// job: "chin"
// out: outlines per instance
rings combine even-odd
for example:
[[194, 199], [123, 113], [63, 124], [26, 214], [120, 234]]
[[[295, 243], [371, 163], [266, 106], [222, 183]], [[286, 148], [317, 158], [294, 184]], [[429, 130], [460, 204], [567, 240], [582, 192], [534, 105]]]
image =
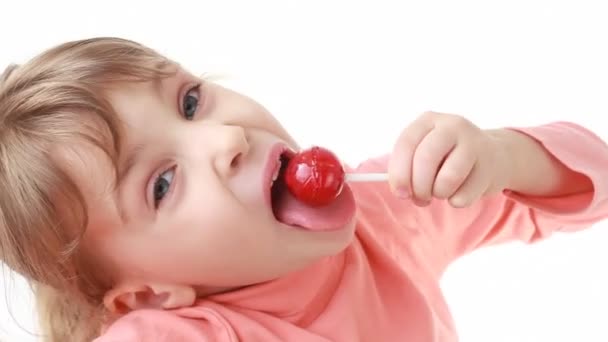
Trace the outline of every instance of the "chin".
[[336, 249], [334, 254], [341, 252], [346, 248], [353, 242], [355, 234], [356, 228], [356, 220], [353, 218], [348, 224], [343, 227], [344, 228], [337, 232], [340, 235], [338, 240], [336, 242], [337, 244]]
[[356, 229], [356, 221], [354, 218], [340, 229], [326, 232], [313, 232], [315, 248], [309, 248], [310, 251], [314, 250], [317, 258], [330, 257], [338, 254], [345, 250], [353, 241]]

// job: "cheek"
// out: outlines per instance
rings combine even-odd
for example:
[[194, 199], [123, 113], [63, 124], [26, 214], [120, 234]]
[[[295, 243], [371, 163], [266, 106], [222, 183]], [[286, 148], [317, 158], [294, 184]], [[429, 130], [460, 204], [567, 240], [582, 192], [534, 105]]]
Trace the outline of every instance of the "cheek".
[[264, 112], [265, 113], [257, 113], [251, 117], [251, 118], [245, 125], [248, 127], [258, 129], [269, 133], [279, 138], [284, 141], [289, 145], [296, 149], [299, 149], [299, 146], [295, 140], [287, 131], [283, 125], [273, 116]]
[[188, 283], [204, 283], [215, 278], [227, 276], [226, 272], [237, 273], [244, 272], [251, 264], [265, 258], [264, 254], [269, 251], [269, 245], [264, 243], [270, 240], [260, 229], [259, 224], [242, 218], [246, 216], [224, 212], [227, 210], [219, 207], [202, 211], [195, 208], [184, 208], [175, 219], [137, 234], [131, 234], [118, 239], [110, 246], [106, 247], [106, 255], [113, 258], [120, 266], [123, 276], [141, 277]]
[[239, 116], [235, 118], [235, 124], [239, 124], [245, 126], [269, 132], [279, 137], [292, 145], [296, 145], [294, 139], [290, 136], [285, 128], [276, 117], [271, 114], [267, 109], [255, 102], [249, 101], [245, 101], [240, 108], [242, 108]]

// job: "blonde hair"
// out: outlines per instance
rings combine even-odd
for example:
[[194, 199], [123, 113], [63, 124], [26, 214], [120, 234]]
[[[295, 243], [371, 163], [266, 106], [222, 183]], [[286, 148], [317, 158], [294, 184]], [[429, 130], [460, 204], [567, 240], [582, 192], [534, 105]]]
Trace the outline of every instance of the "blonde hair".
[[40, 327], [45, 341], [89, 341], [98, 335], [105, 316], [102, 303], [103, 295], [111, 285], [79, 244], [88, 222], [87, 207], [81, 192], [58, 160], [50, 155], [49, 151], [68, 148], [79, 139], [102, 149], [113, 162], [115, 167], [121, 144], [120, 122], [111, 105], [103, 95], [106, 88], [117, 83], [159, 80], [173, 73], [175, 64], [156, 52], [135, 42], [116, 38], [96, 38], [65, 43], [44, 52], [22, 66], [10, 66], [0, 78], [0, 256], [5, 264], [28, 280], [35, 294]]

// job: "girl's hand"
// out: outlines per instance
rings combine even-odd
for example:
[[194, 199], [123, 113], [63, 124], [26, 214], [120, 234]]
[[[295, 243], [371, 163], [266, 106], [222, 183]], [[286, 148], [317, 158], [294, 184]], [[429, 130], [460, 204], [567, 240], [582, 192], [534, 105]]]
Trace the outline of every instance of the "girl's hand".
[[432, 198], [445, 199], [454, 207], [465, 207], [486, 194], [502, 191], [506, 185], [509, 177], [509, 166], [507, 149], [488, 131], [482, 130], [461, 116], [431, 112], [426, 112], [409, 125], [400, 135], [394, 147], [389, 163], [388, 171], [391, 188], [400, 197], [413, 199], [414, 203], [421, 206], [428, 205]]

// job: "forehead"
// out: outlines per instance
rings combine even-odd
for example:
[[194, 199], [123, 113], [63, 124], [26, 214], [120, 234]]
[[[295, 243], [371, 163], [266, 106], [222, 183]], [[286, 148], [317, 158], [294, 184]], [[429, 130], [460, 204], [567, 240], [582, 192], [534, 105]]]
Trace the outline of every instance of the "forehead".
[[177, 73], [170, 77], [154, 81], [117, 84], [108, 91], [107, 96], [121, 124], [121, 149], [118, 162], [119, 172], [119, 177], [130, 164], [130, 159], [139, 152], [143, 141], [153, 141], [159, 137], [157, 133], [163, 126], [168, 113], [176, 110], [181, 86], [188, 77], [187, 73], [179, 68]]

